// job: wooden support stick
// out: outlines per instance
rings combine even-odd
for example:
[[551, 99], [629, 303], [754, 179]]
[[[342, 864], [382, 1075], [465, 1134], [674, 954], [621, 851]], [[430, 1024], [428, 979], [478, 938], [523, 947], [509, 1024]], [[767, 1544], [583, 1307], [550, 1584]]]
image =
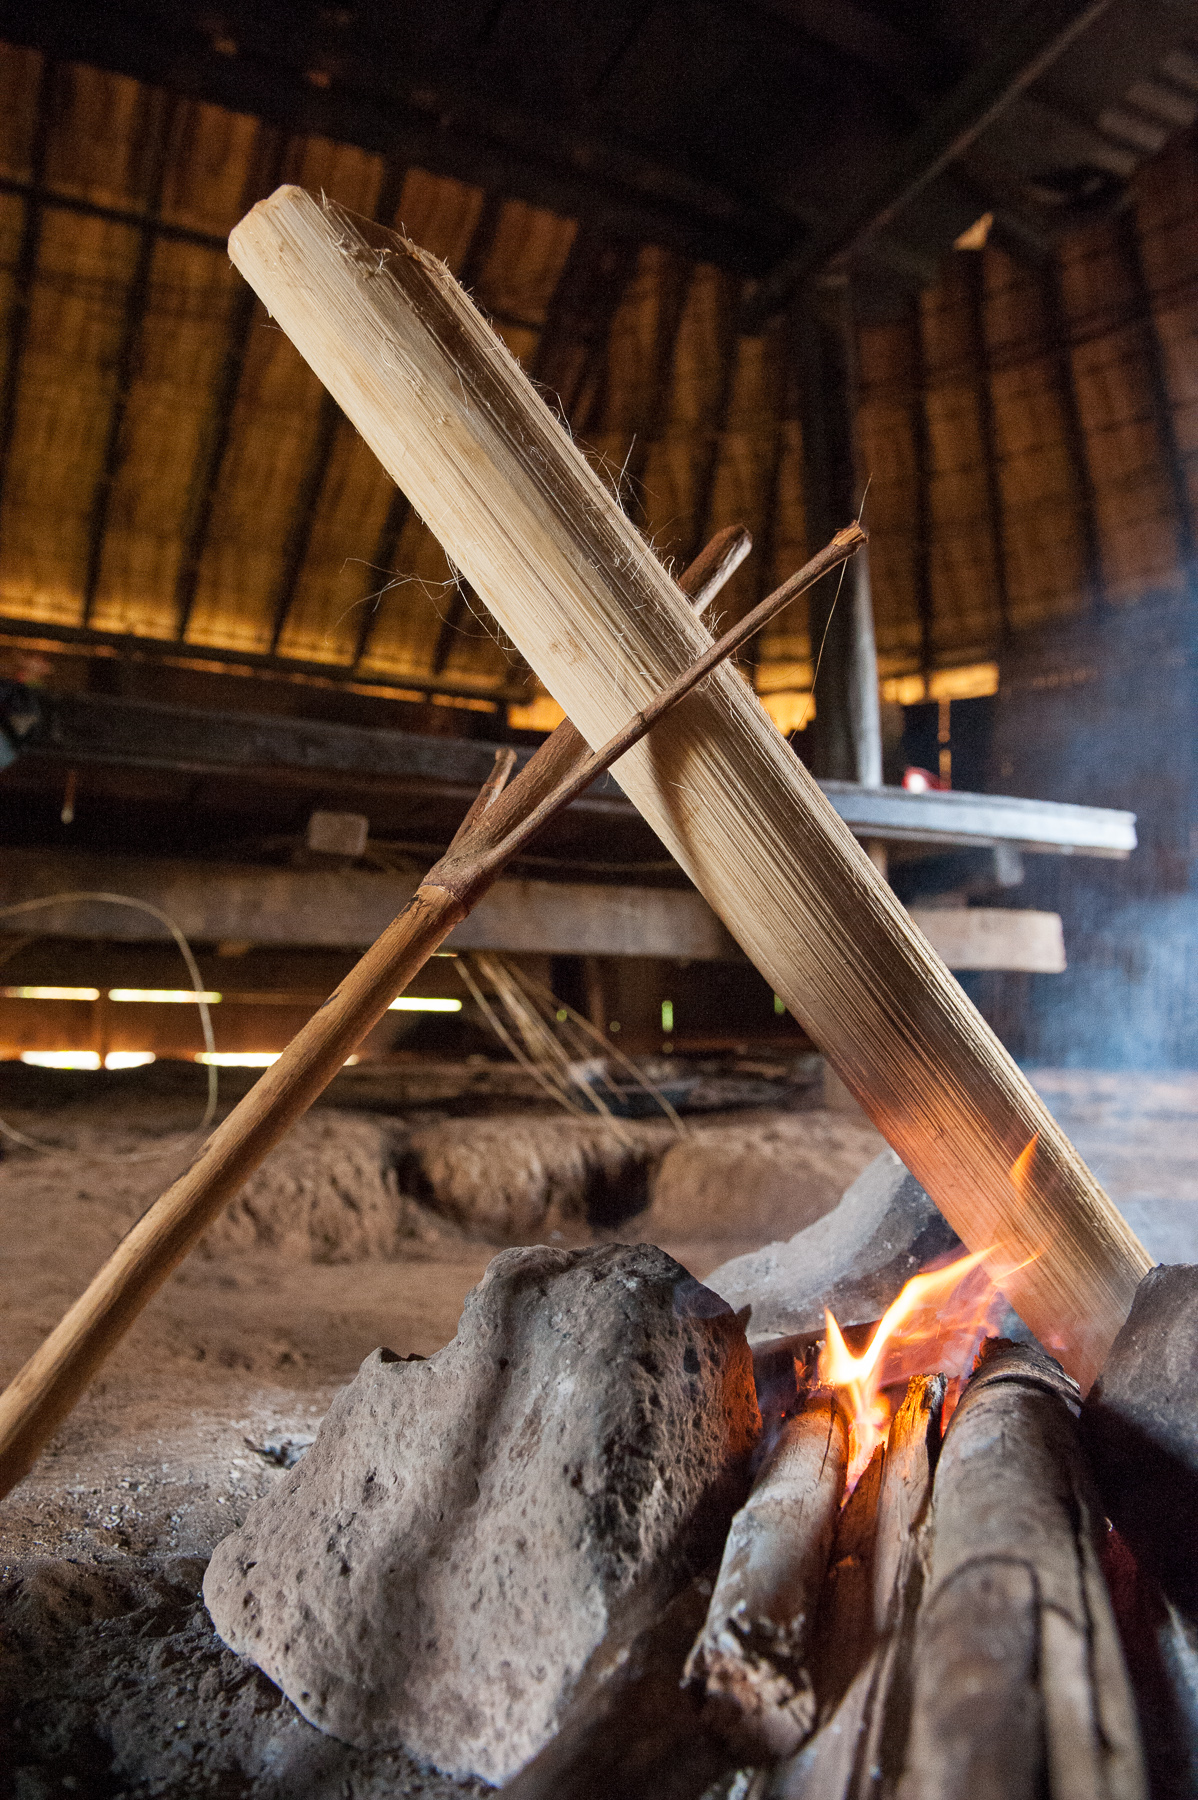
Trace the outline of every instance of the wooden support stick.
[[[248, 1176], [329, 1083], [358, 1043], [497, 876], [514, 847], [527, 841], [526, 819], [535, 814], [539, 826], [607, 764], [590, 754], [584, 740], [563, 723], [503, 792], [514, 758], [509, 750], [498, 751], [494, 768], [446, 856], [335, 992], [206, 1142], [195, 1162], [138, 1221], [57, 1326], [0, 1396], [0, 1497], [21, 1479], [97, 1370], [165, 1279], [190, 1250]], [[749, 534], [732, 527], [681, 577], [681, 586], [698, 604], [711, 597], [747, 552]], [[648, 730], [660, 709], [638, 715], [638, 734]], [[692, 674], [692, 685], [706, 674], [711, 653]], [[743, 639], [743, 631], [728, 635], [726, 655]], [[499, 833], [488, 828], [504, 802]], [[613, 761], [626, 732], [606, 760]], [[438, 870], [453, 871], [441, 882]]]
[[[1150, 1259], [1027, 1082], [835, 814], [739, 675], [726, 668], [693, 693], [619, 767], [619, 781], [970, 1248], [984, 1252], [1017, 1310], [1087, 1388], [1122, 1323]], [[232, 233], [230, 255], [546, 685], [591, 744], [599, 744], [699, 656], [710, 639], [608, 491], [444, 266], [403, 239], [373, 229], [289, 186], [255, 208]], [[1034, 1137], [1037, 1149], [1013, 1180], [1012, 1168]]]

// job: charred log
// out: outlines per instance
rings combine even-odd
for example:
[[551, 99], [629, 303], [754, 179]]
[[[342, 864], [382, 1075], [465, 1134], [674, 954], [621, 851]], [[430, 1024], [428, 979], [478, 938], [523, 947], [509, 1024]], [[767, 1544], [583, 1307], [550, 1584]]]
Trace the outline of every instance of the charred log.
[[704, 1714], [734, 1749], [753, 1762], [792, 1754], [814, 1728], [817, 1707], [808, 1654], [844, 1486], [848, 1453], [848, 1427], [844, 1414], [830, 1394], [817, 1391], [783, 1427], [744, 1507], [734, 1516], [707, 1618], [687, 1662], [686, 1677], [705, 1695]]
[[1077, 1425], [1078, 1389], [1051, 1359], [1029, 1347], [991, 1343], [947, 1431], [935, 1478], [927, 1584], [915, 1631], [913, 1694], [899, 1800], [938, 1800], [968, 1792], [972, 1800], [1029, 1800], [1046, 1792], [1056, 1800], [1141, 1800], [1146, 1788], [1134, 1707], [1095, 1543], [1101, 1513], [1082, 1460]]

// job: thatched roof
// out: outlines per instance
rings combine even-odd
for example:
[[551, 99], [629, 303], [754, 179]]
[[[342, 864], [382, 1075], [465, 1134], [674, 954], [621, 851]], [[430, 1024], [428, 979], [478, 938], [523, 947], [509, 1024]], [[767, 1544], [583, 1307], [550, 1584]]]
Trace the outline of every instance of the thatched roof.
[[[229, 266], [223, 241], [248, 205], [287, 179], [403, 230], [449, 263], [609, 477], [663, 556], [684, 562], [719, 525], [743, 519], [758, 547], [725, 599], [735, 615], [802, 560], [806, 546], [792, 318], [784, 311], [752, 336], [736, 329], [747, 275], [393, 156], [304, 134], [124, 76], [0, 45], [0, 202], [8, 352], [0, 398], [0, 621], [10, 640], [272, 669], [414, 696], [442, 693], [490, 709], [536, 697], [536, 683], [309, 371]], [[995, 247], [951, 253], [908, 315], [861, 327], [862, 431], [879, 652], [885, 677], [990, 660], [1008, 632], [1099, 604], [1120, 605], [1178, 587], [1192, 570], [1194, 485], [1198, 477], [1198, 152], [1185, 132], [1134, 176], [1130, 204], [1065, 237], [1047, 262]], [[758, 684], [765, 691], [801, 689], [810, 675], [805, 619], [798, 608], [759, 645]]]

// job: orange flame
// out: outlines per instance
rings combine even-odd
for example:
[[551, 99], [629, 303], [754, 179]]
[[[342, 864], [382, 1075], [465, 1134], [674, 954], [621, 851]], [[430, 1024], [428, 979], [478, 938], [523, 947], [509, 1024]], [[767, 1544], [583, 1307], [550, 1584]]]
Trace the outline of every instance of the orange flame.
[[[823, 1384], [844, 1389], [851, 1417], [848, 1492], [854, 1486], [889, 1427], [893, 1409], [887, 1391], [920, 1373], [945, 1372], [960, 1382], [969, 1375], [982, 1340], [1005, 1306], [1003, 1295], [981, 1265], [993, 1252], [982, 1250], [920, 1273], [909, 1281], [885, 1313], [863, 1352], [853, 1353], [831, 1311], [825, 1311], [826, 1335], [819, 1359], [818, 1378]], [[1011, 1167], [1010, 1176], [1017, 1191], [1022, 1195], [1034, 1160], [1038, 1137], [1034, 1135]]]

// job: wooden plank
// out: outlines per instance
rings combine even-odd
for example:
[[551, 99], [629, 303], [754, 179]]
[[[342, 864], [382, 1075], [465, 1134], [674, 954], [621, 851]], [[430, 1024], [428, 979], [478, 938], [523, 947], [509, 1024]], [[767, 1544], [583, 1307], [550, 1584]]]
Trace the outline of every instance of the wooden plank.
[[[34, 850], [8, 851], [0, 868], [0, 907], [36, 897], [77, 892], [114, 892], [149, 901], [169, 914], [196, 943], [238, 940], [264, 945], [359, 949], [373, 942], [418, 889], [418, 877], [357, 872], [294, 871], [228, 864]], [[700, 896], [686, 890], [512, 879], [499, 881], [452, 935], [450, 948], [584, 955], [683, 957], [696, 960], [740, 960], [739, 948]], [[143, 914], [91, 900], [37, 913], [38, 936], [128, 941], [169, 941], [169, 934]], [[0, 931], [29, 929], [27, 920], [0, 920]]]
[[947, 907], [943, 908], [912, 908], [911, 918], [952, 971], [1000, 970], [1058, 974], [1066, 969], [1066, 956], [1060, 914], [1029, 909]]
[[[617, 765], [621, 784], [968, 1245], [986, 1254], [1014, 1305], [1088, 1387], [1126, 1315], [1149, 1258], [1033, 1090], [903, 910], [736, 671], [722, 666]], [[520, 369], [441, 264], [401, 238], [362, 229], [348, 213], [287, 186], [246, 216], [230, 238], [230, 255], [590, 744], [601, 745], [710, 647], [710, 635]]]

